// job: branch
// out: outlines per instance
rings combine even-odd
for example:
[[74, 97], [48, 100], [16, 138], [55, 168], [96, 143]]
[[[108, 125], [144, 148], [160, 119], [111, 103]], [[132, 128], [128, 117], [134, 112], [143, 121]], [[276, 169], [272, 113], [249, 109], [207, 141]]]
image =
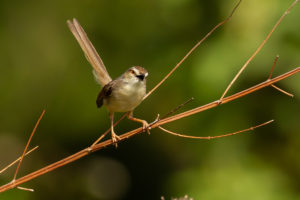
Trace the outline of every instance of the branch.
[[286, 73], [276, 77], [277, 78], [269, 79], [263, 82], [252, 87], [224, 98], [221, 101], [217, 100], [208, 104], [193, 109], [176, 115], [171, 117], [160, 120], [156, 125], [160, 125], [186, 117], [208, 109], [210, 109], [219, 105], [224, 104], [244, 96], [248, 94], [252, 93], [265, 87], [272, 85], [272, 84], [284, 79], [297, 73], [300, 72], [300, 66]]
[[44, 114], [45, 114], [45, 110], [43, 110], [43, 111], [36, 123], [34, 128], [31, 134], [25, 147], [23, 153], [16, 169], [13, 179], [13, 181], [15, 180], [19, 170], [19, 166], [20, 167], [26, 152], [29, 145], [35, 132], [36, 132], [36, 130]]
[[241, 0], [239, 0], [239, 1], [233, 9], [229, 16], [224, 20], [218, 24], [205, 35], [193, 48], [188, 51], [188, 52], [180, 61], [163, 79], [150, 91], [144, 96], [143, 100], [144, 100], [156, 90], [160, 85], [164, 83], [167, 78], [183, 63], [196, 48], [204, 41], [218, 28], [230, 20], [236, 9], [237, 9], [241, 2]]
[[161, 127], [162, 126], [159, 126], [157, 127], [167, 133], [180, 137], [186, 138], [197, 139], [207, 140], [221, 138], [230, 136], [234, 135], [248, 131], [253, 130], [262, 126], [264, 126], [268, 124], [273, 122], [275, 120], [270, 120], [268, 121], [263, 123], [255, 126], [253, 126], [249, 128], [242, 130], [231, 133], [221, 135], [213, 136], [193, 136], [185, 135], [177, 133], [171, 131]]
[[[300, 67], [298, 67], [286, 73], [269, 80], [263, 82], [240, 92], [232, 95], [225, 98], [220, 102], [217, 100], [208, 104], [192, 109], [187, 111], [164, 119], [158, 120], [150, 125], [151, 128], [155, 128], [162, 125], [178, 120], [185, 117], [190, 116], [195, 114], [218, 106], [222, 104], [227, 103], [234, 100], [242, 97], [261, 89], [271, 85], [277, 82], [287, 78], [300, 72]], [[0, 187], [0, 193], [16, 187], [21, 184], [45, 174], [79, 159], [91, 153], [91, 152], [95, 152], [108, 146], [113, 144], [112, 139], [107, 140], [102, 142], [91, 147], [89, 147], [78, 152], [61, 160], [51, 164], [45, 167], [33, 172], [18, 179], [14, 181]], [[144, 132], [143, 128], [141, 127], [120, 135], [121, 141], [138, 134]]]
[[[277, 55], [273, 63], [271, 71], [269, 75], [268, 79], [271, 79], [272, 75], [274, 70], [279, 57], [279, 55]], [[285, 91], [282, 89], [278, 87], [273, 84], [271, 86], [277, 90], [283, 93], [284, 94], [288, 95], [286, 96], [294, 97], [294, 95]]]
[[248, 65], [259, 52], [268, 40], [272, 34], [285, 17], [295, 5], [298, 1], [299, 0], [295, 0], [284, 13], [279, 19], [268, 34], [267, 36], [264, 40], [252, 55], [246, 62], [239, 71], [227, 87], [222, 95], [220, 99], [220, 101], [224, 98], [228, 91], [236, 80], [245, 69]]
[[268, 79], [271, 79], [272, 77], [273, 72], [277, 63], [279, 56], [280, 55], [276, 55], [276, 56], [273, 63], [270, 73]]
[[287, 95], [287, 96], [294, 97], [294, 95], [285, 91], [282, 89], [278, 87], [273, 84], [271, 86], [277, 90]]
[[[5, 167], [1, 170], [0, 171], [0, 175], [2, 173], [15, 164], [23, 157], [21, 156], [14, 161]], [[36, 146], [30, 150], [27, 152], [26, 152], [25, 156], [26, 156], [38, 148], [38, 146]]]
[[[187, 104], [194, 100], [193, 96], [192, 98], [189, 99], [175, 108], [173, 109], [165, 115], [161, 118], [165, 118], [173, 114], [181, 108]], [[159, 115], [157, 119], [158, 121], [159, 117]]]
[[[232, 84], [229, 85], [220, 99], [205, 105], [180, 113], [179, 114], [162, 119], [158, 119], [151, 123], [150, 124], [149, 128], [156, 128], [160, 126], [195, 114], [218, 106], [222, 104], [227, 103], [234, 100], [242, 97], [246, 95], [271, 85], [279, 81], [287, 78], [300, 72], [300, 66], [290, 71], [275, 78], [269, 79], [261, 83], [240, 92], [224, 98], [225, 95]], [[113, 140], [109, 139], [98, 144], [94, 143], [93, 145], [78, 152], [61, 160], [33, 172], [7, 184], [0, 187], [0, 193], [7, 190], [17, 187], [21, 184], [40, 176], [70, 163], [79, 159], [93, 152], [95, 152], [108, 146], [113, 144]], [[224, 21], [220, 23], [211, 30], [200, 42], [195, 45], [177, 65], [173, 68], [169, 74], [144, 97], [144, 99], [146, 98], [168, 78], [181, 64], [194, 50], [203, 41], [217, 28], [223, 24], [230, 19], [232, 14], [240, 3], [240, 1], [236, 7], [233, 10], [230, 16]], [[142, 127], [141, 127], [120, 135], [121, 141], [145, 131]], [[250, 62], [258, 52], [263, 45], [268, 39], [272, 33], [275, 29], [273, 28], [262, 44], [260, 46], [258, 51], [256, 51], [254, 56], [252, 55], [248, 61]], [[277, 23], [279, 23], [274, 27], [276, 28], [279, 24], [285, 15], [287, 14], [297, 1], [296, 0], [288, 10], [284, 14]], [[234, 78], [236, 79], [238, 75]], [[241, 68], [245, 68], [244, 66]]]

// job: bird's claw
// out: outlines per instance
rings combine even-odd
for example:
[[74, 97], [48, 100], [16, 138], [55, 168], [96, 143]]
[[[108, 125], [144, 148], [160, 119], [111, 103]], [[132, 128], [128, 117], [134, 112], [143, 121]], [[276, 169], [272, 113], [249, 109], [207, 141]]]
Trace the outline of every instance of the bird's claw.
[[143, 126], [143, 131], [147, 131], [148, 135], [150, 135], [150, 131], [151, 127], [149, 125], [147, 121], [143, 120], [142, 124]]
[[116, 148], [117, 148], [118, 144], [117, 143], [122, 139], [120, 137], [113, 132], [111, 133], [112, 137], [112, 141]]
[[149, 124], [148, 123], [147, 121], [143, 120], [143, 131], [145, 131], [146, 130], [148, 134], [149, 135], [150, 135], [150, 131], [152, 127], [151, 126], [156, 123], [160, 120], [160, 115], [158, 114], [155, 120]]

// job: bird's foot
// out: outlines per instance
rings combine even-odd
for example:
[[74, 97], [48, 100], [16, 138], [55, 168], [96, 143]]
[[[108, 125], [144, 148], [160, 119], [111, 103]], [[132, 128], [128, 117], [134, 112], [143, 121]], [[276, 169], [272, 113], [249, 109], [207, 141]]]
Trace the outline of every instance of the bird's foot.
[[150, 135], [150, 130], [151, 128], [146, 120], [142, 120], [143, 131], [147, 131], [148, 135]]
[[121, 137], [120, 137], [116, 134], [113, 132], [111, 132], [112, 140], [112, 141], [116, 148], [118, 147], [118, 143], [117, 145], [118, 141], [122, 140], [121, 139]]

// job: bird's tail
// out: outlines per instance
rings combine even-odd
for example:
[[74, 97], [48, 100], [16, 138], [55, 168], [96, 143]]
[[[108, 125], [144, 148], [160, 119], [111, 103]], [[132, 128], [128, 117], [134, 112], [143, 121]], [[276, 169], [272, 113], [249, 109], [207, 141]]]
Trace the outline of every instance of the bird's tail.
[[93, 68], [93, 73], [97, 82], [103, 87], [104, 86], [112, 80], [108, 73], [106, 68], [102, 60], [91, 42], [88, 37], [84, 30], [76, 19], [74, 18], [72, 21], [68, 19], [67, 23], [71, 31], [75, 37], [83, 51], [87, 59], [92, 66]]

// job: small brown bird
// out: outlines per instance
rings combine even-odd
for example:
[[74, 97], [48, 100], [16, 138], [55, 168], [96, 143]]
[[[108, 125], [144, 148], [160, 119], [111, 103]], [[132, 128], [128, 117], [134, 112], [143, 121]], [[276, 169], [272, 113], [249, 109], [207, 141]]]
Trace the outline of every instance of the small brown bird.
[[119, 136], [115, 134], [113, 125], [114, 123], [114, 112], [128, 112], [127, 115], [128, 119], [141, 123], [142, 123], [144, 131], [148, 128], [148, 123], [144, 120], [139, 119], [133, 117], [133, 111], [142, 101], [146, 93], [146, 78], [148, 74], [147, 70], [139, 66], [135, 66], [130, 68], [126, 71], [121, 76], [114, 80], [111, 79], [102, 60], [81, 26], [78, 21], [74, 17], [73, 21], [68, 20], [67, 23], [71, 31], [80, 45], [87, 59], [93, 68], [93, 73], [98, 83], [103, 87], [98, 96], [96, 102], [99, 108], [104, 104], [108, 110], [110, 118], [111, 124], [111, 132], [112, 140], [115, 144], [120, 138]]

